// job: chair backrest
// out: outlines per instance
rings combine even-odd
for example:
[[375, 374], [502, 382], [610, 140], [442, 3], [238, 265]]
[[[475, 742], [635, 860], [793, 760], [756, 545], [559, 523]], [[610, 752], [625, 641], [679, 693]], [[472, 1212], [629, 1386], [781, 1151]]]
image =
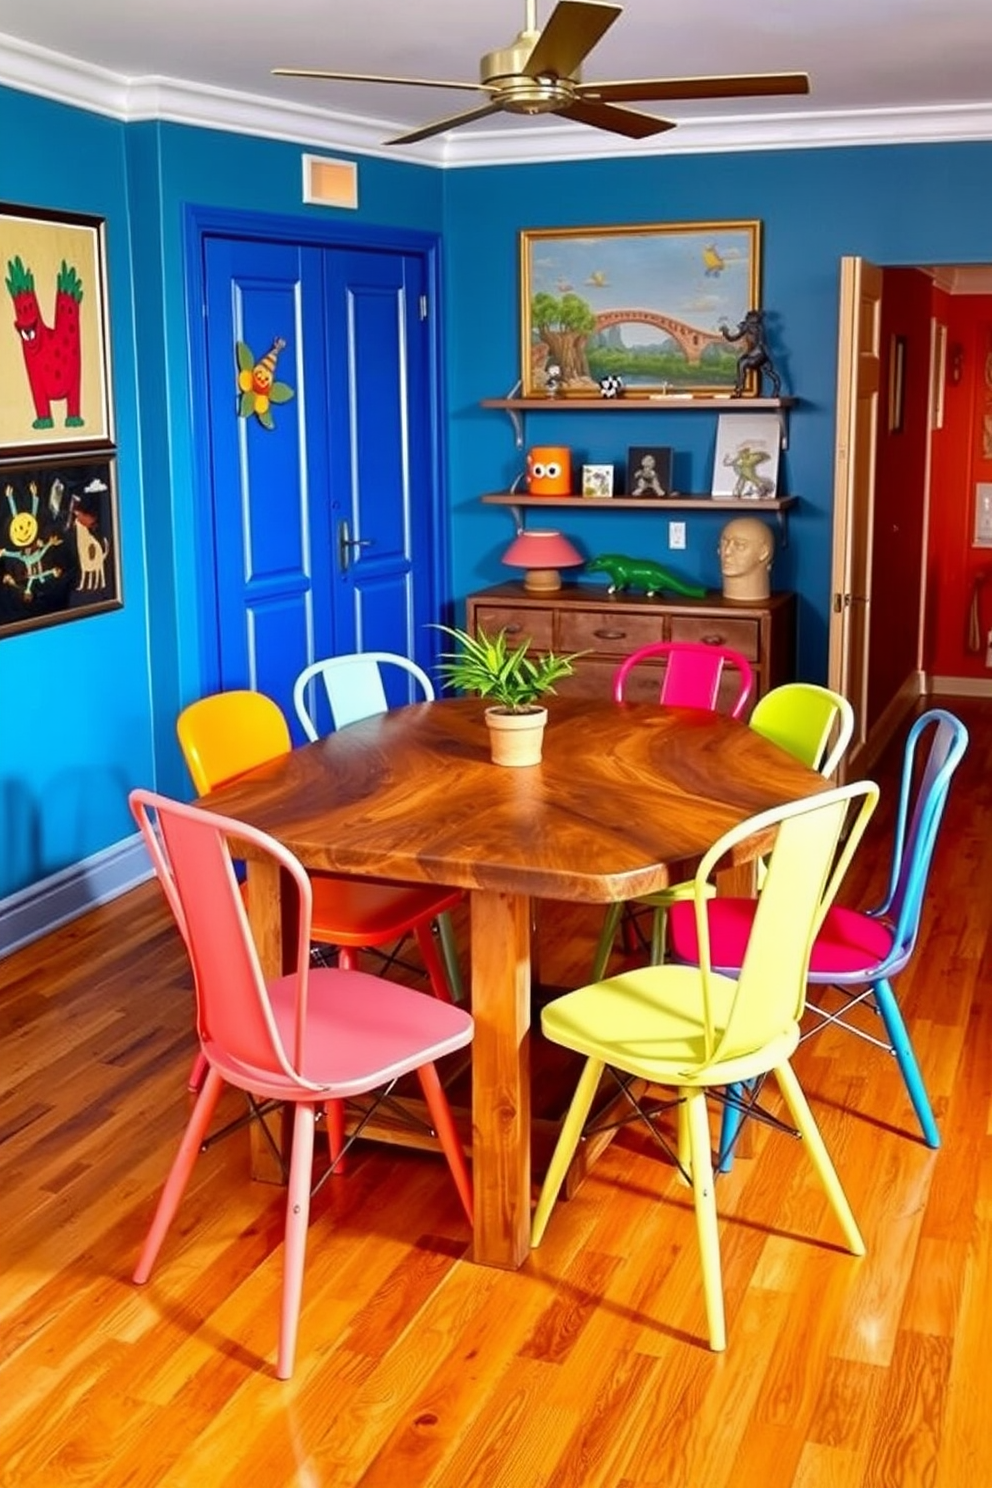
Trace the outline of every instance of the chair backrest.
[[[264, 1093], [266, 1077], [315, 1089], [302, 1076], [309, 964], [312, 894], [309, 878], [295, 857], [275, 840], [247, 824], [137, 788], [128, 798], [170, 907], [186, 944], [194, 974], [198, 1034], [205, 1053], [224, 1068], [256, 1080], [245, 1087]], [[231, 858], [229, 836], [276, 860], [294, 887], [299, 916], [295, 966], [296, 1020], [289, 1046], [277, 1026]]]
[[[382, 668], [392, 669], [394, 676], [392, 684], [395, 705], [417, 700], [434, 701], [435, 693], [431, 679], [418, 665], [400, 654], [376, 651], [337, 656], [312, 663], [301, 672], [295, 682], [293, 698], [298, 719], [309, 740], [316, 741], [325, 731], [320, 728], [318, 683], [323, 683], [322, 692], [329, 709], [331, 727], [336, 730], [354, 722], [388, 711], [390, 705]], [[395, 680], [401, 671], [404, 675], [398, 678], [403, 690], [398, 689]]]
[[[879, 789], [872, 781], [862, 781], [822, 792], [754, 816], [723, 836], [704, 856], [694, 881], [694, 900], [705, 1015], [705, 1048], [700, 1067], [751, 1054], [795, 1030], [804, 1010], [809, 962], [813, 942], [878, 801]], [[714, 1018], [713, 1007], [726, 1004], [726, 995], [714, 996], [707, 908], [713, 901], [709, 880], [720, 860], [740, 842], [771, 830], [774, 835], [728, 1017]]]
[[852, 737], [855, 719], [852, 706], [842, 694], [815, 684], [792, 681], [773, 689], [757, 700], [748, 721], [752, 729], [784, 749], [802, 762], [829, 778], [837, 768]]
[[233, 690], [210, 695], [187, 706], [177, 719], [177, 735], [197, 793], [202, 795], [256, 766], [290, 751], [292, 744], [286, 719], [278, 705], [265, 694], [248, 690]]
[[[894, 973], [909, 960], [916, 943], [931, 861], [952, 778], [966, 750], [969, 734], [959, 718], [944, 709], [932, 709], [921, 715], [912, 726], [906, 740], [888, 892], [884, 901], [871, 914], [886, 917], [894, 926], [893, 946], [885, 964], [885, 974]], [[930, 749], [921, 769], [917, 757], [929, 732]]]
[[744, 710], [753, 685], [752, 667], [744, 656], [732, 648], [700, 642], [661, 642], [642, 647], [626, 658], [617, 669], [614, 680], [614, 700], [623, 702], [629, 673], [645, 660], [663, 659], [666, 665], [659, 672], [659, 701], [663, 704], [692, 707], [713, 711], [719, 708], [738, 718]]

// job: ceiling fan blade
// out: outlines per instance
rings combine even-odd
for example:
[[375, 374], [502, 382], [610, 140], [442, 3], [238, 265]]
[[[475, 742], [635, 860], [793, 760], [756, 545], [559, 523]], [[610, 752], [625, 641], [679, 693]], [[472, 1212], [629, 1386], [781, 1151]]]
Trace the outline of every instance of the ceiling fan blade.
[[384, 141], [388, 145], [401, 145], [413, 143], [447, 131], [451, 129], [500, 111], [503, 105], [498, 102], [490, 102], [477, 108], [444, 118], [418, 129]]
[[674, 122], [643, 113], [589, 100], [579, 99], [569, 106], [558, 111], [559, 116], [581, 123], [636, 139], [648, 137], [675, 128]]
[[806, 73], [771, 73], [761, 74], [616, 81], [578, 84], [577, 93], [581, 98], [610, 102], [665, 101], [809, 94], [811, 81]]
[[464, 82], [369, 74], [361, 74], [297, 68], [273, 68], [272, 75], [327, 80], [336, 80], [409, 86], [421, 86], [469, 91], [488, 91], [481, 83], [469, 81]]
[[612, 4], [594, 3], [590, 0], [559, 0], [522, 70], [527, 77], [536, 77], [544, 73], [566, 78], [574, 71], [622, 12], [622, 7]]

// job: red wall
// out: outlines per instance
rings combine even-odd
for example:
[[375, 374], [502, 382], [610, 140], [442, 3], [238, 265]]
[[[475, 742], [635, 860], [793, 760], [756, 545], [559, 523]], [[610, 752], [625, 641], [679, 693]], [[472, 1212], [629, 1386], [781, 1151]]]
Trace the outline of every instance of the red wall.
[[[917, 668], [926, 483], [926, 454], [929, 414], [929, 380], [932, 286], [930, 278], [916, 269], [885, 268], [883, 281], [880, 370], [871, 590], [872, 597], [867, 722], [869, 730]], [[902, 417], [899, 429], [889, 428], [889, 395], [895, 337], [903, 341]]]
[[[992, 481], [992, 295], [956, 296], [940, 294], [935, 297], [936, 315], [947, 322], [947, 365], [945, 377], [944, 426], [933, 433], [927, 581], [927, 633], [924, 662], [928, 671], [938, 676], [992, 678], [992, 669], [985, 666], [986, 636], [992, 628], [992, 549], [972, 547], [975, 483]], [[980, 603], [981, 651], [976, 654], [968, 650], [969, 615], [976, 576], [988, 575]], [[952, 374], [956, 361], [960, 367], [960, 381], [953, 383]]]

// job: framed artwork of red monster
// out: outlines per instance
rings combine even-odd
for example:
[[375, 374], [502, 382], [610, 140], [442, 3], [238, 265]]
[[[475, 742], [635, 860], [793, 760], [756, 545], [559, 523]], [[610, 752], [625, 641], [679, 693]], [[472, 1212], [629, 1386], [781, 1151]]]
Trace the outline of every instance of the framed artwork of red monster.
[[0, 263], [6, 312], [0, 315], [0, 462], [55, 453], [64, 449], [106, 450], [114, 447], [103, 218], [0, 202]]

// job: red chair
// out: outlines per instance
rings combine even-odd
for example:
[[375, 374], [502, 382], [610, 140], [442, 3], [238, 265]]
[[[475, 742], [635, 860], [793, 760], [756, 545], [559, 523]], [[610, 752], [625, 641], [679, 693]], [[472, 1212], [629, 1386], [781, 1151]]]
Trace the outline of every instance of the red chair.
[[[385, 1100], [398, 1078], [415, 1071], [467, 1217], [472, 1223], [473, 1199], [465, 1158], [435, 1066], [437, 1059], [468, 1046], [474, 1032], [472, 1017], [463, 1009], [378, 977], [355, 971], [310, 968], [313, 893], [310, 879], [298, 860], [274, 839], [246, 824], [138, 789], [128, 798], [185, 944], [194, 972], [198, 1035], [208, 1070], [164, 1187], [132, 1279], [139, 1284], [146, 1282], [179, 1204], [225, 1082], [264, 1100], [291, 1103], [295, 1108], [286, 1211], [284, 1272], [277, 1373], [284, 1380], [292, 1374], [298, 1325], [310, 1200], [315, 1121], [327, 1106], [375, 1091]], [[262, 976], [227, 840], [230, 835], [253, 846], [277, 863], [295, 892], [299, 925], [293, 971], [267, 982]]]
[[[658, 679], [659, 701], [662, 705], [700, 708], [709, 711], [724, 711], [737, 718], [746, 706], [753, 684], [753, 673], [749, 662], [741, 653], [729, 647], [701, 642], [659, 642], [642, 647], [626, 658], [617, 669], [614, 680], [614, 700], [621, 703], [625, 700], [630, 673], [644, 662], [663, 658], [666, 663]], [[653, 909], [651, 960], [656, 963], [663, 961], [667, 908], [681, 897], [691, 898], [692, 884], [687, 882], [633, 902]], [[604, 977], [618, 927], [627, 905], [619, 902], [608, 907], [594, 957], [591, 980], [596, 983]], [[633, 921], [627, 918], [625, 930]]]
[[638, 649], [623, 661], [616, 672], [614, 682], [614, 700], [624, 702], [629, 673], [646, 661], [662, 658], [666, 664], [659, 677], [659, 703], [669, 705], [723, 711], [736, 718], [742, 714], [753, 687], [753, 672], [748, 660], [736, 650], [719, 644], [671, 641], [651, 644]]

